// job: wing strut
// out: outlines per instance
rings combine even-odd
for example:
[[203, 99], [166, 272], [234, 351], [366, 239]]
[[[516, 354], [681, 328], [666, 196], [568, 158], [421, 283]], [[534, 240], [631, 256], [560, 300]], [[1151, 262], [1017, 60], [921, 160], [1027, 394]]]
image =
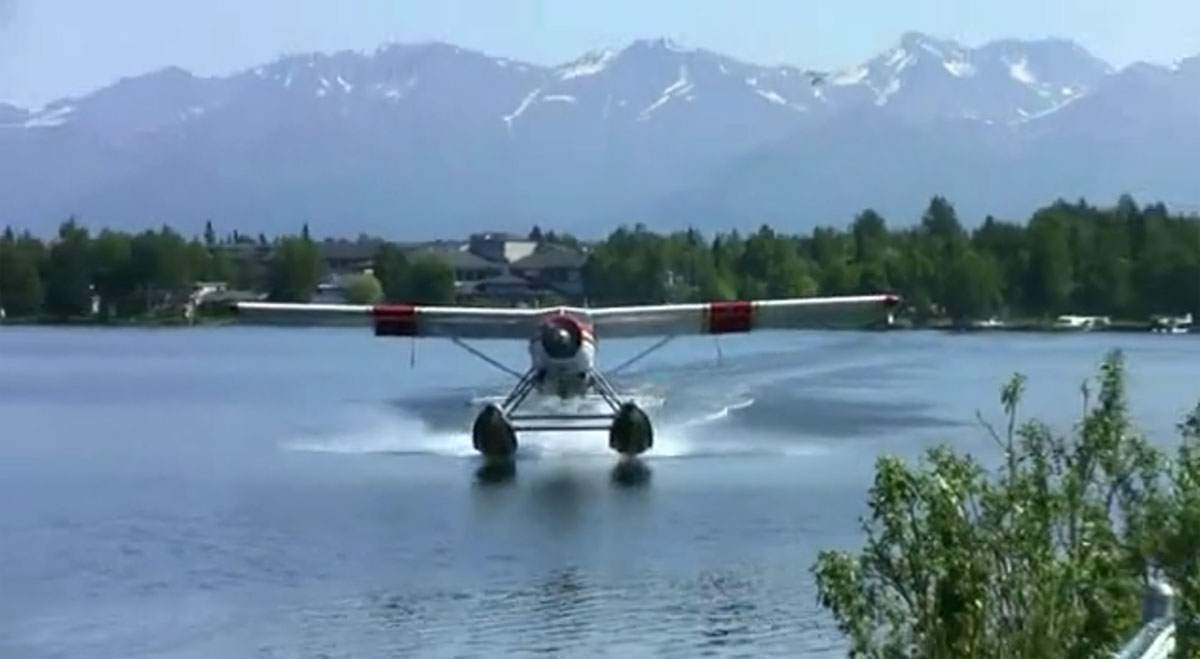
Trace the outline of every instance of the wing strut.
[[603, 375], [597, 371], [593, 370], [592, 375], [593, 381], [600, 396], [615, 412], [619, 410], [621, 405], [621, 401], [619, 395]]
[[608, 371], [609, 375], [614, 375], [644, 358], [661, 348], [676, 337], [673, 335], [668, 335], [625, 362], [614, 368]]
[[520, 380], [524, 375], [506, 366], [497, 360], [487, 355], [481, 351], [466, 343], [457, 337], [450, 337], [453, 342], [472, 354], [500, 370]]

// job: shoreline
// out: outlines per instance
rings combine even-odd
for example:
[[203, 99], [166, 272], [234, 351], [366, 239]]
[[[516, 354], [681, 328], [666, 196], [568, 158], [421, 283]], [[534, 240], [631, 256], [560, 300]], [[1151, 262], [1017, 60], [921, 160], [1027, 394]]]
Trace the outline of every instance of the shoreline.
[[[1086, 328], [1056, 326], [1053, 321], [1015, 321], [995, 326], [957, 325], [949, 319], [932, 319], [923, 322], [901, 321], [889, 327], [831, 330], [852, 332], [867, 331], [911, 331], [940, 332], [952, 334], [997, 333], [1030, 333], [1053, 334], [1103, 333], [1153, 333], [1153, 323], [1146, 321], [1115, 321], [1105, 326]], [[0, 320], [0, 329], [7, 327], [82, 328], [111, 329], [172, 329], [229, 327], [242, 326], [269, 326], [255, 323], [238, 322], [235, 316], [202, 316], [192, 321], [182, 318], [133, 318], [111, 319], [84, 318], [68, 319], [24, 318]], [[1200, 328], [1190, 328], [1173, 334], [1200, 334]]]
[[191, 321], [181, 318], [159, 319], [104, 319], [82, 318], [66, 319], [20, 318], [0, 320], [0, 328], [9, 327], [78, 328], [113, 329], [147, 328], [162, 329], [230, 326], [236, 324], [232, 318], [203, 318]]

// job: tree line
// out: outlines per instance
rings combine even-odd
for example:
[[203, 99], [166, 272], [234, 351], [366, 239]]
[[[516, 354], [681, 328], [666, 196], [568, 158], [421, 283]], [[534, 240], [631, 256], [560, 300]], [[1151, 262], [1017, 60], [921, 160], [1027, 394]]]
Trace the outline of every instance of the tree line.
[[[582, 294], [566, 301], [596, 305], [889, 292], [901, 294], [916, 317], [967, 320], [996, 316], [1034, 320], [1071, 312], [1141, 320], [1152, 314], [1200, 313], [1200, 218], [1170, 212], [1161, 202], [1142, 206], [1125, 194], [1110, 208], [1060, 200], [1037, 210], [1024, 222], [989, 217], [968, 231], [947, 198], [933, 197], [917, 223], [894, 228], [876, 211], [865, 209], [844, 228], [821, 226], [803, 234], [788, 234], [764, 225], [754, 232], [726, 232], [707, 237], [695, 229], [659, 234], [642, 225], [622, 226], [592, 244], [534, 226], [529, 236], [542, 243], [586, 250]], [[106, 229], [94, 233], [71, 218], [49, 242], [7, 228], [0, 239], [0, 305], [9, 317], [35, 316], [70, 317], [89, 315], [94, 295], [100, 302], [97, 312], [100, 317], [135, 317], [166, 309], [169, 295], [200, 281], [223, 281], [235, 289], [261, 291], [274, 300], [305, 301], [312, 297], [327, 268], [305, 224], [297, 234], [269, 238], [233, 232], [219, 238], [210, 223], [202, 235], [188, 238], [167, 226], [134, 234]], [[392, 242], [377, 241], [372, 273], [354, 279], [346, 292], [357, 300], [381, 299], [445, 304], [455, 300], [454, 271], [436, 255], [413, 256]], [[262, 247], [263, 258], [235, 258], [237, 247]]]
[[1126, 194], [1111, 208], [1059, 201], [1039, 209], [1024, 223], [988, 217], [972, 231], [965, 228], [949, 200], [934, 196], [916, 225], [890, 229], [882, 215], [867, 209], [854, 218], [847, 229], [819, 227], [804, 235], [786, 235], [766, 225], [746, 236], [734, 231], [707, 240], [695, 230], [660, 235], [640, 226], [620, 228], [596, 246], [586, 265], [585, 280], [589, 297], [594, 304], [894, 292], [901, 294], [915, 315], [964, 320], [996, 316], [1031, 319], [1074, 313], [1140, 320], [1150, 315], [1200, 312], [1200, 218], [1170, 213], [1161, 202], [1141, 207]]
[[[297, 235], [285, 235], [269, 240], [262, 233], [255, 237], [235, 231], [219, 238], [209, 222], [202, 237], [187, 238], [169, 226], [133, 233], [104, 229], [95, 234], [72, 218], [61, 224], [54, 239], [44, 242], [27, 231], [17, 235], [10, 226], [0, 236], [0, 306], [7, 318], [74, 319], [95, 316], [103, 320], [179, 315], [181, 299], [199, 282], [223, 282], [235, 289], [262, 292], [272, 301], [309, 301], [328, 270], [305, 224]], [[428, 257], [411, 260], [391, 243], [381, 243], [375, 252], [373, 272], [348, 278], [346, 296], [365, 302], [389, 299], [442, 303], [453, 300], [454, 273], [444, 261]]]

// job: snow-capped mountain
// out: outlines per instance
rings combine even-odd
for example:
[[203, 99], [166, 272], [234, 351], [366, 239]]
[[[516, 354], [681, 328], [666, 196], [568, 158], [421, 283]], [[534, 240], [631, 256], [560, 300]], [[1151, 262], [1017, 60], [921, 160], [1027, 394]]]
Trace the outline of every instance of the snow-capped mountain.
[[967, 118], [990, 122], [1013, 123], [1046, 114], [1085, 94], [1112, 71], [1111, 67], [1071, 42], [1056, 40], [1025, 42], [1010, 40], [996, 41], [977, 49], [968, 49], [952, 41], [935, 39], [918, 33], [906, 33], [896, 47], [860, 66], [838, 73], [830, 79], [833, 97], [845, 102], [868, 102], [887, 107], [915, 119], [944, 118]]
[[[1118, 72], [1071, 42], [1003, 40], [974, 48], [909, 32], [895, 47], [857, 66], [817, 75], [792, 66], [762, 66], [662, 39], [636, 41], [622, 48], [592, 52], [556, 66], [540, 66], [439, 43], [384, 46], [374, 52], [315, 53], [285, 57], [224, 78], [200, 78], [175, 67], [124, 80], [88, 95], [58, 101], [32, 112], [0, 104], [0, 220], [45, 229], [72, 213], [91, 223], [134, 227], [169, 222], [195, 228], [205, 220], [249, 231], [287, 231], [305, 221], [322, 234], [370, 232], [416, 238], [540, 224], [596, 235], [623, 221], [724, 227], [762, 221], [793, 225], [840, 221], [865, 205], [911, 218], [931, 194], [948, 194], [967, 209], [1004, 213], [1045, 201], [1008, 188], [1007, 182], [1029, 177], [1051, 197], [1138, 192], [1175, 198], [1196, 194], [1196, 185], [1160, 184], [1099, 158], [1093, 144], [1116, 140], [1156, 163], [1170, 162], [1187, 139], [1141, 143], [1143, 134], [1197, 133], [1200, 59], [1169, 68], [1140, 65]], [[1048, 148], [1059, 171], [1038, 164]]]

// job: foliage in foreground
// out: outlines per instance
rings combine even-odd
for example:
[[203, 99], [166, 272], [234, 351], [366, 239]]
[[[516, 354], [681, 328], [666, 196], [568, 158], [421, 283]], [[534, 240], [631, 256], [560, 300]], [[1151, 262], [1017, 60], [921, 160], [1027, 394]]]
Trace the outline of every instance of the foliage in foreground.
[[1199, 630], [1196, 613], [1200, 597], [1200, 404], [1179, 427], [1182, 441], [1173, 452], [1153, 446], [1133, 428], [1127, 407], [1123, 356], [1118, 350], [1107, 354], [1100, 369], [1098, 395], [1093, 403], [1085, 384], [1083, 417], [1069, 436], [1057, 436], [1042, 421], [1019, 421], [1018, 410], [1025, 378], [1017, 374], [1001, 391], [1008, 426], [1000, 431], [987, 426], [1002, 451], [1001, 465], [992, 474], [974, 458], [941, 446], [929, 450], [921, 464], [912, 467], [891, 456], [880, 457], [869, 496], [869, 515], [862, 521], [867, 541], [859, 553], [823, 551], [814, 565], [820, 599], [848, 640], [853, 657], [1089, 658], [1114, 652], [1139, 627], [1142, 590], [1150, 577], [1164, 577], [1177, 589], [1178, 656], [1194, 656]]

